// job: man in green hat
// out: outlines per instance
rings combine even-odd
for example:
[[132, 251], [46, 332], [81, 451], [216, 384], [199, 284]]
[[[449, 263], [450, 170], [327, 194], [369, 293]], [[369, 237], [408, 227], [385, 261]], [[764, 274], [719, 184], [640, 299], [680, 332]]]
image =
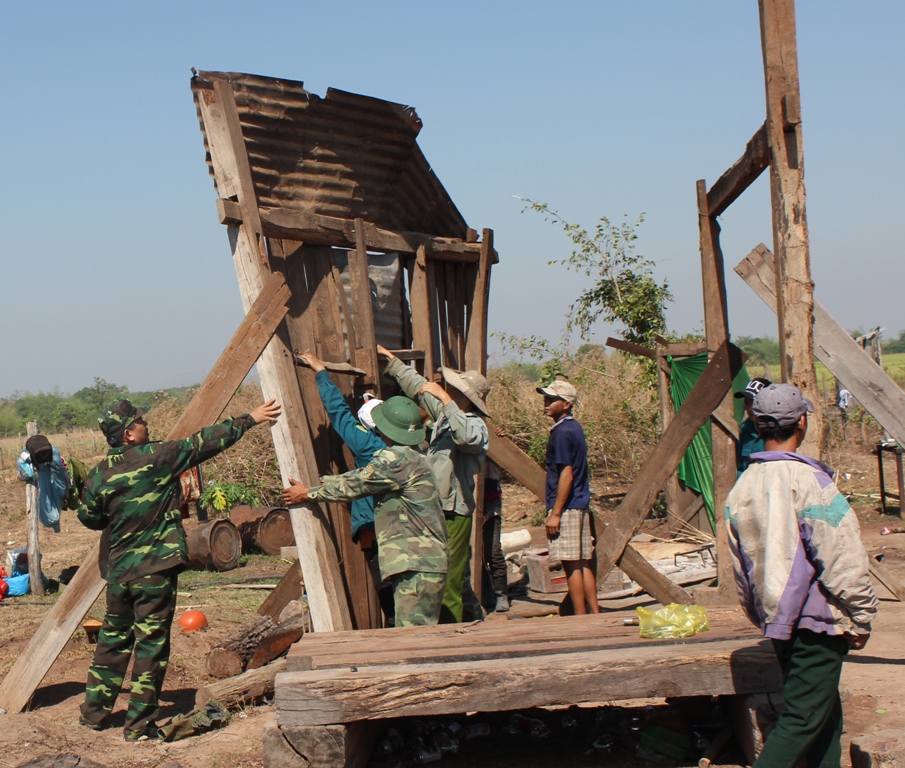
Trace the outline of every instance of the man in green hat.
[[423, 407], [432, 422], [426, 455], [436, 479], [441, 505], [447, 525], [450, 556], [449, 572], [441, 617], [441, 623], [460, 623], [466, 615], [473, 620], [485, 618], [480, 604], [472, 589], [469, 572], [471, 529], [476, 506], [475, 478], [481, 471], [489, 446], [489, 431], [481, 415], [490, 416], [485, 400], [492, 386], [483, 375], [474, 370], [461, 372], [442, 366], [442, 382], [428, 381], [383, 346], [377, 345], [378, 354], [388, 360], [385, 372], [396, 379], [404, 393]]
[[296, 479], [290, 478], [290, 487], [283, 490], [283, 500], [289, 507], [310, 500], [348, 502], [367, 496], [375, 496], [374, 520], [378, 545], [378, 561], [381, 578], [392, 582], [395, 607], [395, 627], [438, 624], [448, 569], [447, 533], [434, 476], [426, 458], [414, 448], [426, 438], [420, 411], [414, 401], [397, 395], [373, 408], [370, 414], [387, 447], [377, 451], [367, 465], [340, 475], [321, 477], [321, 485], [307, 488]]
[[151, 443], [144, 410], [122, 397], [109, 406], [97, 421], [111, 448], [106, 458], [89, 472], [77, 516], [87, 528], [105, 531], [107, 562], [107, 608], [92, 666], [89, 670], [85, 701], [81, 706], [80, 723], [97, 731], [103, 728], [117, 698], [134, 649], [130, 700], [124, 730], [126, 741], [156, 738], [160, 695], [169, 655], [171, 626], [176, 606], [177, 576], [186, 561], [186, 547], [179, 508], [180, 474], [234, 445], [256, 423], [277, 421], [281, 408], [273, 399], [246, 414], [203, 429], [186, 439]]

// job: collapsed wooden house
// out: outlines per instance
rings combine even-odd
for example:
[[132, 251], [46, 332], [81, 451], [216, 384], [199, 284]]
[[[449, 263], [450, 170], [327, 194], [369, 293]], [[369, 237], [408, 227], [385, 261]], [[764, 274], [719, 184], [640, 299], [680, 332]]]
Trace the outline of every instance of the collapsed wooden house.
[[[376, 342], [398, 350], [428, 375], [439, 365], [485, 370], [490, 273], [497, 260], [491, 229], [470, 230], [416, 144], [421, 122], [411, 107], [331, 89], [323, 99], [306, 91], [300, 82], [234, 73], [202, 72], [191, 83], [218, 198], [217, 211], [228, 232], [246, 317], [169, 437], [183, 437], [216, 420], [256, 362], [265, 395], [283, 403], [285, 417], [271, 430], [282, 474], [312, 485], [318, 476], [353, 466], [329, 428], [311, 372], [296, 365], [296, 352], [310, 349], [339, 373], [337, 384], [350, 396], [366, 389], [387, 395], [376, 360]], [[766, 168], [771, 171], [776, 259], [761, 245], [736, 269], [777, 311], [785, 349], [783, 377], [812, 391], [814, 338], [818, 355], [893, 436], [905, 442], [900, 389], [875, 383], [882, 369], [860, 366], [861, 348], [851, 350], [810, 295], [793, 0], [761, 0], [761, 20], [767, 92], [767, 118], [740, 158], [709, 190], [701, 180], [697, 186], [708, 366], [677, 413], [671, 414], [658, 443], [608, 525], [598, 532], [598, 580], [617, 566], [659, 602], [691, 603], [693, 596], [654, 569], [629, 543], [673, 474], [694, 434], [712, 418], [715, 502], [719, 510], [735, 477], [734, 421], [730, 411], [731, 382], [741, 363], [729, 343], [725, 279], [717, 218]], [[410, 711], [402, 696], [420, 702], [432, 691], [404, 684], [417, 675], [444, 674], [445, 712], [467, 711], [482, 695], [489, 706], [567, 702], [576, 690], [585, 702], [617, 692], [593, 687], [601, 662], [627, 664], [617, 694], [628, 698], [639, 673], [629, 662], [637, 647], [617, 652], [606, 631], [575, 645], [564, 642], [561, 629], [534, 630], [521, 640], [510, 629], [514, 657], [561, 651], [555, 663], [570, 672], [558, 681], [547, 676], [537, 695], [493, 699], [482, 681], [482, 669], [505, 676], [482, 642], [448, 644], [455, 626], [424, 631], [381, 630], [384, 646], [397, 650], [398, 665], [377, 653], [360, 680], [341, 654], [331, 656], [326, 638], [308, 653], [294, 650], [292, 671], [276, 694], [288, 713], [316, 708], [316, 698], [329, 687], [333, 721], [287, 713], [286, 727], [315, 729], [293, 732], [293, 750], [301, 740], [339, 740], [348, 745], [328, 759], [340, 763], [366, 759], [366, 743], [351, 726], [391, 710], [361, 705], [344, 715], [339, 704], [359, 686], [399, 686], [394, 712]], [[348, 631], [378, 628], [381, 615], [361, 551], [351, 541], [346, 510], [309, 504], [290, 511], [300, 561], [271, 596], [277, 601], [303, 578], [315, 634], [343, 631], [335, 638], [356, 647]], [[719, 652], [683, 652], [681, 683], [668, 669], [677, 660], [674, 645], [647, 651], [657, 672], [643, 686], [645, 696], [701, 693], [701, 679], [728, 695], [776, 692], [779, 682], [754, 635]], [[90, 554], [0, 686], [0, 708], [20, 712], [105, 585], [99, 544]], [[491, 432], [490, 457], [541, 498], [544, 472], [515, 446]], [[711, 604], [736, 601], [723, 526], [717, 526], [718, 587], [695, 590], [694, 601]], [[665, 371], [666, 357], [682, 350], [664, 345], [655, 353]], [[411, 658], [452, 665], [440, 669], [407, 663]], [[698, 502], [674, 492], [672, 504], [689, 507]]]

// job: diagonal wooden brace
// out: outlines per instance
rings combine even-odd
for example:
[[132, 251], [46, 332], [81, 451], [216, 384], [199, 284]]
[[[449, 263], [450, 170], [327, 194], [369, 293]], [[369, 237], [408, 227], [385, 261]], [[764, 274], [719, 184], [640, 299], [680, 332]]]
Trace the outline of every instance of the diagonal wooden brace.
[[648, 514], [657, 495], [677, 468], [688, 446], [731, 387], [732, 381], [741, 366], [741, 358], [736, 349], [725, 341], [714, 356], [648, 457], [611, 522], [598, 536], [598, 578], [605, 578], [615, 564], [624, 570], [626, 547]]

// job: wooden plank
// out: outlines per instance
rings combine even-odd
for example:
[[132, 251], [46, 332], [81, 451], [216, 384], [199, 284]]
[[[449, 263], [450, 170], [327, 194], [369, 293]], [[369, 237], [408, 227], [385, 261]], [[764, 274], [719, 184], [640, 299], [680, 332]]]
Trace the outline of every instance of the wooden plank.
[[664, 353], [674, 358], [679, 357], [688, 357], [697, 355], [707, 351], [707, 343], [696, 342], [694, 343], [671, 343], [665, 346]]
[[[274, 397], [283, 405], [283, 415], [271, 429], [283, 483], [287, 485], [290, 476], [310, 485], [318, 476], [309, 433], [303, 428], [306, 418], [287, 335], [281, 327], [257, 362], [264, 397]], [[351, 620], [341, 580], [335, 547], [323, 525], [320, 508], [311, 502], [289, 509], [315, 631], [325, 631], [351, 627]], [[218, 188], [225, 197], [236, 195], [241, 198], [249, 179], [239, 184], [242, 156], [247, 154], [243, 143], [236, 138], [241, 135], [238, 112], [231, 88], [197, 90], [198, 101]], [[260, 292], [267, 269], [261, 264], [256, 231], [245, 220], [241, 225], [228, 228], [243, 305], [248, 309]]]
[[[328, 372], [335, 373], [345, 374], [353, 376], [366, 376], [367, 372], [348, 363], [340, 363], [323, 360], [320, 361]], [[293, 358], [296, 365], [304, 367], [309, 367], [308, 363], [299, 356], [294, 355]]]
[[365, 222], [358, 217], [355, 221], [355, 249], [349, 252], [349, 272], [353, 305], [355, 309], [356, 336], [358, 345], [356, 352], [356, 362], [367, 371], [365, 383], [374, 385], [378, 397], [381, 397], [381, 381], [376, 350], [376, 340], [372, 298], [368, 268], [367, 248], [364, 234]]
[[742, 156], [715, 182], [707, 193], [708, 208], [712, 217], [720, 216], [769, 166], [770, 160], [767, 126], [765, 122], [750, 139]]
[[646, 347], [619, 339], [608, 337], [604, 345], [632, 354], [652, 359], [656, 359], [656, 351]]
[[446, 308], [446, 344], [444, 351], [448, 350], [449, 354], [444, 363], [448, 367], [460, 370], [459, 343], [462, 331], [462, 318], [460, 310], [465, 307], [459, 307], [457, 300], [457, 275], [454, 265], [450, 263], [445, 263], [442, 272], [437, 272], [442, 278], [438, 285]]
[[[714, 351], [728, 343], [729, 329], [724, 262], [719, 239], [720, 228], [715, 216], [710, 212], [705, 182], [700, 179], [696, 185], [698, 207], [699, 243], [701, 261], [706, 342], [709, 350]], [[712, 464], [715, 519], [720, 520], [718, 512], [724, 508], [726, 499], [737, 478], [736, 439], [723, 425], [734, 423], [734, 399], [730, 386], [713, 410], [715, 418], [711, 420]], [[729, 548], [728, 530], [725, 525], [716, 525], [716, 551], [718, 575], [716, 590], [709, 595], [708, 603], [716, 601], [736, 604], [738, 599]]]
[[[820, 303], [814, 301], [814, 329], [815, 355], [838, 380], [842, 381], [855, 398], [898, 443], [905, 444], [905, 393], [893, 379], [879, 366], [870, 357]], [[775, 284], [773, 278], [773, 255], [764, 244], [759, 244], [735, 268], [736, 272], [774, 312], [776, 311]]]
[[811, 276], [804, 176], [803, 137], [798, 105], [800, 96], [794, 0], [758, 0], [765, 79], [767, 126], [770, 156], [770, 174], [776, 281], [778, 332], [783, 381], [796, 385], [814, 402], [815, 412], [800, 452], [820, 459], [823, 443], [824, 422], [814, 366], [813, 324], [814, 320], [813, 284]]
[[871, 577], [878, 581], [889, 590], [898, 601], [905, 601], [905, 585], [890, 571], [879, 555], [871, 555], [869, 559], [869, 568]]
[[546, 656], [543, 664], [513, 665], [507, 658], [457, 663], [335, 669], [284, 673], [277, 675], [275, 697], [280, 725], [314, 725], [407, 716], [428, 717], [471, 711], [499, 711], [528, 709], [536, 706], [589, 704], [628, 698], [728, 695], [781, 691], [782, 680], [775, 654], [769, 642], [746, 639], [703, 644], [681, 644], [669, 647], [651, 646]]
[[[433, 637], [433, 644], [418, 644], [414, 647], [407, 644], [404, 648], [383, 646], [375, 648], [373, 641], [356, 647], [346, 646], [333, 652], [306, 655], [299, 653], [288, 660], [286, 671], [290, 672], [337, 668], [353, 666], [357, 667], [443, 663], [500, 659], [509, 659], [514, 665], [537, 657], [569, 653], [580, 653], [599, 650], [604, 646], [607, 650], [645, 646], [650, 644], [667, 645], [685, 644], [683, 640], [640, 640], [638, 626], [625, 626], [621, 636], [560, 637], [522, 642], [510, 635], [493, 638], [493, 642], [475, 642], [467, 644], [440, 644]], [[694, 642], [704, 644], [738, 638], [743, 635], [755, 640], [763, 636], [749, 622], [746, 628], [731, 626], [714, 629], [702, 634]]]
[[424, 366], [425, 376], [429, 377], [436, 367], [435, 363], [438, 352], [433, 345], [432, 323], [434, 317], [431, 312], [431, 304], [429, 296], [427, 256], [425, 247], [421, 244], [417, 251], [413, 269], [411, 286], [412, 342], [413, 346], [424, 350]]
[[477, 370], [486, 375], [487, 355], [487, 332], [489, 297], [491, 270], [491, 254], [493, 250], [493, 229], [484, 229], [479, 264], [469, 309], [467, 340], [465, 355], [465, 367], [470, 370]]
[[[101, 544], [97, 544], [90, 552], [72, 580], [47, 615], [0, 685], [0, 707], [11, 713], [22, 710], [65, 645], [105, 587], [104, 567], [99, 562]], [[261, 349], [266, 343], [275, 326], [286, 312], [283, 279], [275, 276], [266, 282], [267, 290], [260, 304], [254, 303], [221, 356], [170, 433], [169, 439], [183, 438], [216, 421], [253, 366]]]
[[633, 484], [618, 508], [611, 524], [607, 525], [598, 537], [598, 579], [606, 578], [613, 566], [619, 564], [626, 546], [647, 516], [656, 497], [668, 478], [676, 469], [692, 439], [731, 387], [731, 382], [741, 363], [731, 352], [727, 342], [716, 353], [680, 408], [658, 443], [645, 461]]
[[[509, 438], [496, 435], [492, 425], [488, 423], [490, 442], [488, 457], [544, 502], [546, 478], [544, 471]], [[664, 604], [672, 602], [687, 604], [691, 603], [691, 597], [687, 592], [671, 582], [655, 569], [627, 543], [621, 550], [629, 554], [619, 564], [622, 570], [648, 593]], [[598, 566], [597, 581], [599, 587], [611, 568], [602, 577]], [[596, 548], [600, 549], [603, 538], [599, 533]]]
[[[356, 248], [356, 237], [353, 223], [346, 219], [289, 209], [264, 207], [259, 209], [262, 231], [266, 237], [291, 240], [310, 244], [346, 248]], [[469, 263], [479, 263], [481, 256], [481, 244], [468, 242], [455, 238], [438, 237], [429, 234], [381, 229], [370, 223], [366, 223], [363, 231], [366, 249], [377, 252], [393, 252], [403, 254], [415, 254], [419, 247], [424, 247], [428, 259]], [[222, 197], [216, 201], [220, 222], [229, 226], [237, 226], [243, 223], [242, 207], [234, 201]], [[498, 262], [498, 254], [491, 248], [490, 255], [491, 263]]]
[[268, 616], [276, 622], [280, 614], [289, 602], [299, 599], [303, 593], [302, 575], [298, 560], [295, 560], [280, 580], [276, 587], [258, 608], [257, 613], [263, 616]]
[[221, 355], [195, 395], [195, 399], [199, 400], [199, 410], [191, 412], [187, 409], [174, 426], [172, 434], [182, 438], [198, 431], [192, 426], [200, 422], [204, 425], [215, 423], [232, 397], [267, 345], [288, 311], [290, 292], [281, 273], [274, 273], [265, 280], [261, 291]]

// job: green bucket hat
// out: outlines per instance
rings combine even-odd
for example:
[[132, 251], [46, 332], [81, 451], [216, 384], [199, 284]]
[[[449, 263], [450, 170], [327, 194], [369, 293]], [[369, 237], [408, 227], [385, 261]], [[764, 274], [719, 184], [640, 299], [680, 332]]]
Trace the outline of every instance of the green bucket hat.
[[97, 418], [100, 429], [111, 446], [115, 446], [120, 441], [125, 430], [129, 428], [135, 420], [142, 417], [149, 409], [148, 407], [135, 407], [127, 398], [118, 398]]
[[395, 442], [404, 445], [416, 445], [424, 441], [426, 436], [422, 421], [420, 409], [415, 402], [406, 397], [400, 396], [394, 396], [374, 408], [370, 413], [375, 423], [377, 430]]

